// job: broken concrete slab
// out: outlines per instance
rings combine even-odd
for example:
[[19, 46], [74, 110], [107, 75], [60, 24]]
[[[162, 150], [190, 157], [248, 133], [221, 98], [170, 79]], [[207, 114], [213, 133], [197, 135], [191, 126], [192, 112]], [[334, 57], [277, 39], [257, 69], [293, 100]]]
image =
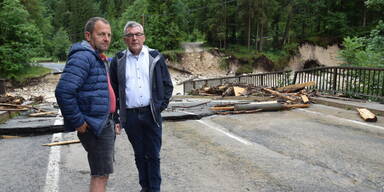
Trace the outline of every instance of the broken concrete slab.
[[57, 117], [47, 117], [31, 118], [19, 117], [17, 118], [11, 119], [6, 122], [7, 123], [1, 124], [0, 125], [0, 134], [5, 135], [29, 135], [51, 133], [60, 132], [64, 131], [64, 128], [62, 119]]

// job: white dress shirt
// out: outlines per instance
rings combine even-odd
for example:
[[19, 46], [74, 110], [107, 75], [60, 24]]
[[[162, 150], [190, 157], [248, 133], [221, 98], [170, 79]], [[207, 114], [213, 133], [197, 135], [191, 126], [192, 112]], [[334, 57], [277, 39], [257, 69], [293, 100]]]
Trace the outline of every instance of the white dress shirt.
[[125, 91], [126, 95], [126, 104], [127, 108], [134, 108], [148, 106], [150, 102], [150, 94], [149, 71], [149, 55], [148, 48], [144, 45], [139, 55], [134, 55], [127, 49], [126, 70], [125, 74], [126, 76], [126, 87]]

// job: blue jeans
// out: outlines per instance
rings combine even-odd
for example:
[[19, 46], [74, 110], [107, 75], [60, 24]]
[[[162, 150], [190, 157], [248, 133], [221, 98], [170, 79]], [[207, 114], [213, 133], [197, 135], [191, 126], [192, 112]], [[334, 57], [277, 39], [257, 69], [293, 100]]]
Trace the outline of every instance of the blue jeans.
[[127, 123], [125, 127], [126, 132], [129, 140], [132, 145], [134, 151], [135, 157], [135, 162], [138, 170], [139, 176], [139, 182], [142, 188], [152, 192], [160, 191], [161, 178], [160, 169], [160, 152], [162, 140], [162, 131], [161, 122], [159, 123], [160, 128], [153, 119], [151, 112], [149, 107], [146, 108], [140, 108], [140, 110], [132, 109], [127, 109]]

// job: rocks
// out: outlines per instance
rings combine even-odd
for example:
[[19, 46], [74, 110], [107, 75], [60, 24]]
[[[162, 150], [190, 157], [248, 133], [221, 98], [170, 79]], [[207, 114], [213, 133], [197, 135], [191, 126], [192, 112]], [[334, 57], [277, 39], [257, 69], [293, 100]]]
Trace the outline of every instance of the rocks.
[[39, 83], [35, 85], [22, 87], [23, 88], [11, 89], [7, 90], [7, 94], [14, 97], [22, 97], [27, 100], [37, 101], [42, 102], [56, 102], [55, 96], [54, 95], [54, 91], [57, 83], [60, 77], [60, 75], [56, 75], [52, 74], [53, 75], [48, 75], [41, 79], [40, 83]]

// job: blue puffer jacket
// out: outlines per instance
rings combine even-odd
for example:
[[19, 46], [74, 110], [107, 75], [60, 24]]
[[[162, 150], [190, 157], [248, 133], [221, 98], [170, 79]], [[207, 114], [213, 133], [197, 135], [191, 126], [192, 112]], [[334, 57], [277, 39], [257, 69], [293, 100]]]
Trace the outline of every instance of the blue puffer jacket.
[[55, 92], [56, 99], [64, 119], [64, 124], [66, 131], [74, 131], [86, 121], [90, 128], [96, 135], [100, 134], [108, 118], [109, 104], [109, 99], [107, 73], [107, 69], [104, 63], [88, 42], [84, 41], [73, 45], [72, 44], [65, 68], [57, 85]]

